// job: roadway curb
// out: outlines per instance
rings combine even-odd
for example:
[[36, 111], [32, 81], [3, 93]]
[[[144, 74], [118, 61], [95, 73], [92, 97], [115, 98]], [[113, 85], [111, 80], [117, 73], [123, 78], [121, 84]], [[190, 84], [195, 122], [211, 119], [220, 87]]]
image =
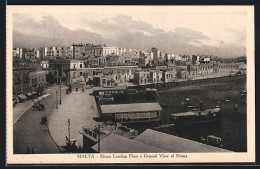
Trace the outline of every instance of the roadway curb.
[[48, 134], [49, 134], [52, 140], [57, 147], [61, 153], [65, 151], [65, 149], [57, 144], [53, 138], [51, 133], [49, 129], [49, 119], [48, 121], [48, 125], [47, 126], [48, 130]]
[[47, 128], [48, 126], [48, 132], [51, 138], [55, 144], [58, 148], [61, 153], [64, 149], [61, 147], [61, 146], [57, 144], [52, 135], [50, 131], [49, 125], [51, 117], [52, 117], [54, 112], [52, 112], [48, 118], [48, 123]]
[[[13, 125], [15, 125], [18, 120], [32, 107], [34, 103], [32, 101], [31, 105], [27, 106], [29, 107], [27, 108], [23, 111], [23, 114], [22, 112], [14, 122]], [[42, 99], [44, 99], [49, 96], [50, 96], [50, 94], [46, 94], [48, 95]]]

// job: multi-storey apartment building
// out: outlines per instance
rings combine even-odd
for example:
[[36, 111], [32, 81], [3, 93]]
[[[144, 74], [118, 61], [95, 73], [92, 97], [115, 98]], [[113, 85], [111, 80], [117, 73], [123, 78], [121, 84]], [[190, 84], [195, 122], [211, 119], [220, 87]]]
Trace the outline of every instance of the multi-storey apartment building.
[[73, 46], [68, 46], [64, 48], [65, 50], [65, 54], [66, 58], [73, 58]]
[[103, 47], [102, 56], [113, 55], [117, 55], [118, 53], [118, 48], [114, 47], [105, 47], [107, 46]]
[[25, 94], [30, 91], [30, 87], [29, 82], [30, 82], [29, 71], [30, 69], [27, 67], [14, 67], [13, 70], [13, 95]]
[[87, 76], [84, 62], [82, 61], [84, 60], [70, 60], [70, 61], [69, 65], [70, 63], [69, 71], [68, 75], [70, 75], [66, 78], [69, 78], [69, 83], [72, 83], [73, 80], [74, 82], [76, 78], [78, 81], [84, 81], [85, 83]]
[[24, 59], [25, 53], [25, 48], [14, 48], [13, 51], [13, 57], [21, 59]]
[[100, 57], [98, 56], [103, 56], [103, 46], [101, 45], [85, 44], [85, 54], [86, 56], [90, 56], [94, 57], [92, 56], [96, 56]]
[[76, 59], [81, 59], [85, 57], [86, 57], [86, 52], [85, 45], [83, 44], [74, 44], [74, 42], [72, 46], [73, 48], [73, 57], [71, 58]]
[[30, 72], [29, 76], [30, 78], [29, 87], [30, 85], [30, 91], [32, 92], [34, 91], [38, 93], [38, 95], [42, 95], [42, 94], [46, 89], [46, 72], [44, 71], [38, 71], [34, 72]]
[[153, 47], [151, 50], [151, 51], [153, 54], [153, 63], [156, 65], [160, 65], [164, 63], [165, 59], [165, 53], [162, 52], [158, 50], [158, 48]]
[[36, 49], [31, 49], [28, 48], [24, 49], [24, 57], [26, 60], [33, 59], [39, 59], [40, 57], [40, 50]]
[[145, 71], [141, 70], [142, 71], [138, 71], [134, 73], [134, 84], [141, 85], [151, 84], [150, 79], [150, 73], [149, 71]]
[[42, 50], [43, 58], [50, 58], [48, 59], [52, 58], [56, 58], [57, 56], [57, 52], [56, 47], [43, 47]]
[[142, 66], [146, 66], [151, 65], [153, 58], [153, 53], [151, 52], [147, 52], [149, 53], [142, 51], [140, 51], [139, 54], [139, 62], [138, 60], [139, 64], [137, 65], [144, 67]]
[[188, 79], [189, 76], [188, 75], [187, 66], [176, 66], [176, 75], [178, 79]]
[[58, 84], [60, 81], [60, 80], [66, 83], [67, 84], [71, 83], [70, 82], [69, 74], [70, 70], [70, 60], [62, 59], [56, 59], [54, 60], [49, 60], [49, 69], [50, 67], [49, 74], [50, 72], [52, 77], [53, 75], [53, 77]]
[[150, 82], [154, 84], [161, 83], [163, 83], [162, 72], [163, 71], [157, 70], [151, 70], [150, 73]]
[[201, 62], [199, 62], [200, 60], [200, 56], [198, 55], [192, 55], [192, 63], [193, 65], [197, 65]]
[[65, 57], [66, 55], [66, 51], [64, 47], [57, 47], [56, 50], [56, 57]]
[[162, 71], [163, 75], [162, 73], [163, 79], [163, 81], [164, 83], [175, 82], [176, 78], [176, 70], [174, 69], [172, 70], [168, 70]]
[[124, 48], [117, 48], [116, 55], [122, 56], [121, 55], [125, 53], [126, 53], [126, 49]]
[[188, 74], [190, 77], [201, 76], [206, 75], [210, 75], [214, 74], [214, 64], [210, 63], [208, 64], [192, 65], [188, 65], [187, 68]]

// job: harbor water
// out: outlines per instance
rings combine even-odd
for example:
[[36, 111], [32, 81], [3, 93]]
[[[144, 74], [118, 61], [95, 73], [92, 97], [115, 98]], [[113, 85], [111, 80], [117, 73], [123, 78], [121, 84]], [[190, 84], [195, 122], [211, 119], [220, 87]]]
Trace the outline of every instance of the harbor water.
[[[203, 109], [210, 109], [216, 106], [217, 102], [221, 102], [221, 117], [219, 121], [212, 123], [203, 123], [195, 125], [190, 125], [175, 129], [169, 128], [163, 131], [164, 132], [197, 141], [201, 141], [201, 137], [205, 137], [209, 135], [214, 135], [222, 138], [223, 148], [233, 151], [240, 152], [247, 152], [247, 131], [246, 124], [247, 120], [246, 101], [246, 95], [241, 95], [240, 92], [246, 90], [246, 76], [235, 76], [231, 77], [225, 77], [207, 80], [203, 80], [176, 86], [159, 87], [154, 100], [148, 100], [145, 97], [131, 96], [124, 98], [115, 98], [114, 104], [119, 104], [136, 103], [152, 101], [159, 102], [163, 110], [161, 114], [161, 124], [163, 125], [172, 123], [169, 119], [169, 114], [178, 113], [189, 111], [181, 103], [187, 98], [189, 98], [192, 105], [198, 105], [201, 101], [203, 104]], [[140, 128], [144, 129], [150, 127], [148, 126], [141, 125]], [[239, 107], [238, 109], [233, 108], [235, 105]]]

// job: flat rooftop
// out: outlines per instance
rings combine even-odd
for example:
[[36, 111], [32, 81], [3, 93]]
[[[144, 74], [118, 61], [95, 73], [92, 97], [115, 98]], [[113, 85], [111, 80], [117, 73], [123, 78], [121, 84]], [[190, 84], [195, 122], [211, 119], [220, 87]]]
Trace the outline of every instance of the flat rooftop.
[[[114, 134], [111, 133], [111, 134], [102, 140], [101, 139], [100, 146], [100, 152], [103, 153], [154, 153], [165, 152], [167, 151], [161, 150], [151, 146], [144, 143], [129, 139], [125, 137]], [[98, 151], [98, 143], [91, 148], [93, 149], [97, 151]]]
[[100, 106], [103, 114], [112, 113], [118, 113], [135, 112], [139, 112], [156, 111], [161, 111], [162, 109], [159, 103], [134, 103], [132, 104], [120, 104], [102, 105]]
[[133, 140], [140, 142], [141, 142], [155, 148], [169, 152], [176, 153], [184, 153], [203, 152], [232, 152], [227, 150], [212, 146], [204, 144], [194, 141], [186, 139], [171, 135], [156, 131], [155, 130], [147, 129]]

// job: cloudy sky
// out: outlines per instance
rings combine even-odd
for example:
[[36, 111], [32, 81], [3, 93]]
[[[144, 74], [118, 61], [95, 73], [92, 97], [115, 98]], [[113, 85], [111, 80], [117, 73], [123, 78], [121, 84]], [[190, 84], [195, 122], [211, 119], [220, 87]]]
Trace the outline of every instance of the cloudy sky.
[[65, 9], [61, 12], [40, 12], [20, 13], [13, 14], [13, 47], [31, 47], [54, 46], [68, 46], [73, 43], [82, 43], [105, 44], [108, 46], [114, 46], [149, 51], [151, 47], [157, 47], [162, 51], [177, 54], [197, 54], [216, 55], [222, 57], [232, 57], [244, 55], [246, 44], [246, 13], [242, 11], [233, 11], [217, 9], [213, 10], [208, 9], [190, 10], [194, 8], [151, 7], [118, 7], [114, 8], [110, 7], [89, 7], [82, 11], [78, 12], [71, 12]]

